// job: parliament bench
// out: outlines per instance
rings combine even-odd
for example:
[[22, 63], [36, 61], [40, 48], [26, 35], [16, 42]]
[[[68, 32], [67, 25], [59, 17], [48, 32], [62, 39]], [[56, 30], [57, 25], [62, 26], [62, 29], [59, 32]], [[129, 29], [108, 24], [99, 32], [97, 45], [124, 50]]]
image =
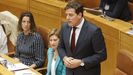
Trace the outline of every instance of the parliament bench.
[[115, 75], [133, 75], [133, 53], [127, 50], [120, 50], [119, 52], [118, 50], [117, 61], [115, 72]]
[[48, 28], [41, 25], [38, 25], [37, 28], [38, 33], [39, 32], [42, 37], [45, 47], [44, 51], [45, 55], [45, 59], [43, 60], [45, 60], [44, 67], [42, 68], [37, 69], [38, 71], [42, 70], [46, 70], [47, 62], [47, 52], [49, 45], [48, 47], [49, 42], [48, 39], [49, 41], [48, 37], [50, 30], [49, 28], [48, 30]]

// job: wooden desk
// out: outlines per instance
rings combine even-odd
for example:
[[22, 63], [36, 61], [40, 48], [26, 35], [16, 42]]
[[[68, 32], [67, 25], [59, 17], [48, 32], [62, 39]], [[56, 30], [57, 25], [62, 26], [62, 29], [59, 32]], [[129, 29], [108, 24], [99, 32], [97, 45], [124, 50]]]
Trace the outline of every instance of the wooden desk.
[[[116, 66], [116, 59], [118, 50], [123, 49], [123, 48], [129, 50], [130, 47], [130, 50], [133, 49], [131, 42], [128, 41], [132, 41], [133, 43], [133, 37], [129, 35], [127, 35], [126, 30], [127, 32], [132, 25], [131, 24], [118, 19], [116, 19], [113, 21], [109, 21], [99, 16], [98, 16], [85, 12], [85, 16], [87, 20], [91, 22], [101, 28], [104, 35], [106, 45], [107, 49], [107, 59], [106, 61], [102, 63], [102, 67], [101, 71], [102, 69], [101, 75], [114, 75], [114, 73]], [[133, 50], [132, 51], [133, 53]]]
[[[0, 66], [0, 75], [14, 75], [14, 73], [10, 71], [5, 67], [1, 65]], [[12, 58], [4, 54], [0, 54], [0, 56], [4, 58], [10, 62], [15, 64], [16, 63], [20, 63], [16, 61]], [[31, 68], [28, 69], [32, 71], [35, 73], [37, 74], [35, 75], [43, 75], [41, 74], [35, 70]]]

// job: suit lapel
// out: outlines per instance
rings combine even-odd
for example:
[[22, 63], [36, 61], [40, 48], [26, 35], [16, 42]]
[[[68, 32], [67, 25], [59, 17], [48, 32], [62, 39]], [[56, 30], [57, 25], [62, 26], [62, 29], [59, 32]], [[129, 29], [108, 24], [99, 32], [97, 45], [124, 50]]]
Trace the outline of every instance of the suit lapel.
[[67, 36], [66, 36], [66, 40], [68, 48], [70, 48], [69, 39], [70, 39], [71, 27], [69, 25], [68, 28], [66, 31], [66, 35], [69, 35]]
[[85, 21], [81, 30], [77, 41], [76, 48], [74, 51], [76, 51], [73, 53], [77, 53], [81, 44], [82, 44], [82, 40], [83, 41], [87, 31], [87, 26], [86, 21]]
[[70, 54], [71, 55], [72, 55], [71, 48], [71, 46], [69, 42], [70, 41], [70, 37], [71, 29], [72, 29], [68, 24], [68, 29], [66, 29], [66, 35], [69, 35], [67, 36], [66, 37], [66, 42], [67, 44], [66, 45]]

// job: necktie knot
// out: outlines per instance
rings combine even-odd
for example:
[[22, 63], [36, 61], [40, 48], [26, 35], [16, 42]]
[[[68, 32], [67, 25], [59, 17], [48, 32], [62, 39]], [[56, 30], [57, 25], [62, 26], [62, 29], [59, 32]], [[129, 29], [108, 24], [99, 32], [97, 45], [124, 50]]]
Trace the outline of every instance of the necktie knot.
[[73, 32], [76, 32], [74, 31], [78, 28], [76, 27], [71, 27], [73, 28]]

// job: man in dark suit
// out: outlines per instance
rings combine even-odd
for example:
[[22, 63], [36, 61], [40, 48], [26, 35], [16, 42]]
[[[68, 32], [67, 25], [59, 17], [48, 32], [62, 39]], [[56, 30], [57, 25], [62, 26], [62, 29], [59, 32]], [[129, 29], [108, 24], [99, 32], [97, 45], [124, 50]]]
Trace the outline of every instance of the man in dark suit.
[[101, 8], [104, 13], [104, 15], [106, 15], [113, 18], [117, 18], [125, 21], [129, 21], [133, 18], [131, 18], [131, 13], [128, 7], [128, 0], [102, 0], [100, 1], [100, 5], [99, 8], [100, 6], [100, 10]]
[[[67, 67], [66, 72], [67, 74], [65, 75], [100, 75], [100, 63], [106, 59], [107, 58], [106, 49], [103, 36], [101, 30], [101, 29], [90, 23], [86, 21], [83, 17], [83, 7], [80, 3], [76, 2], [69, 2], [66, 6], [65, 8], [66, 18], [68, 22], [63, 25], [60, 32], [61, 36], [59, 47], [59, 54], [65, 65]], [[76, 39], [73, 39], [74, 38]]]

